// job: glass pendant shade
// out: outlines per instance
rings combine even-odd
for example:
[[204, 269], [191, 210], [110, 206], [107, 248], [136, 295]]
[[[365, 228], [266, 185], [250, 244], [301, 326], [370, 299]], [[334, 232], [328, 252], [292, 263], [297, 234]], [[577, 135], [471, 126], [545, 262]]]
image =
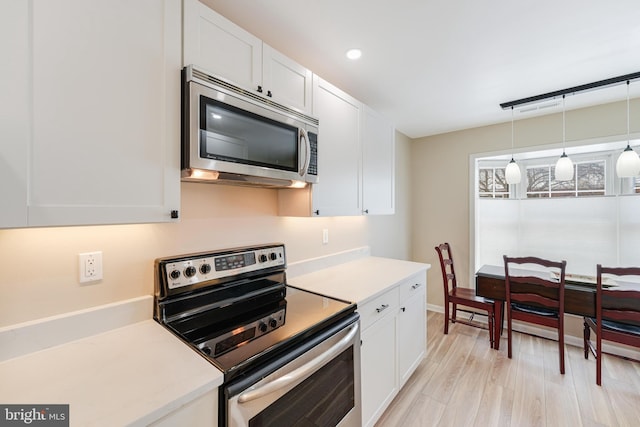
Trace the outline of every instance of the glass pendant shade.
[[521, 179], [521, 172], [519, 167], [515, 160], [512, 158], [508, 164], [505, 170], [505, 177], [508, 184], [515, 184], [520, 183]]
[[628, 145], [623, 152], [618, 158], [616, 165], [616, 171], [617, 175], [621, 178], [628, 177], [632, 177], [640, 175], [640, 158], [638, 154]]
[[554, 179], [557, 181], [568, 181], [574, 179], [574, 171], [573, 164], [570, 158], [563, 152], [562, 156], [558, 160], [555, 167], [555, 174]]

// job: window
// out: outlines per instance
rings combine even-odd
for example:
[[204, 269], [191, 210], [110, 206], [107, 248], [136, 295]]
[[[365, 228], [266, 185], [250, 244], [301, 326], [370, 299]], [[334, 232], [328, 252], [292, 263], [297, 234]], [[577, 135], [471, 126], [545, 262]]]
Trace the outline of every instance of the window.
[[505, 167], [479, 167], [479, 176], [478, 185], [479, 197], [492, 198], [509, 198], [509, 188], [505, 178]]
[[606, 165], [605, 160], [598, 160], [594, 161], [587, 161], [574, 164], [574, 178], [569, 181], [557, 181], [554, 179], [555, 165], [533, 166], [526, 168], [526, 184], [527, 182], [526, 195], [527, 198], [555, 197], [577, 197], [599, 195], [605, 195], [606, 173]]

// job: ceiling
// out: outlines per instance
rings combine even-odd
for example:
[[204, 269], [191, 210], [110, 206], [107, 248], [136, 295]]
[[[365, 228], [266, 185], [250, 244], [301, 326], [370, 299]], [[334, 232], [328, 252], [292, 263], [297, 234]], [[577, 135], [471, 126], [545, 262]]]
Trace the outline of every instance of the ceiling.
[[[490, 1], [460, 0], [200, 0], [280, 51], [391, 119], [398, 130], [412, 138], [509, 121], [512, 113], [499, 107], [502, 103], [640, 71], [640, 0], [494, 0]], [[614, 87], [566, 97], [566, 110], [626, 98], [626, 88], [623, 84]], [[558, 106], [525, 113], [519, 111], [515, 119], [561, 111], [561, 101]], [[360, 48], [364, 54], [357, 62], [346, 59], [345, 52], [352, 47]], [[631, 98], [640, 96], [640, 81], [630, 85]]]

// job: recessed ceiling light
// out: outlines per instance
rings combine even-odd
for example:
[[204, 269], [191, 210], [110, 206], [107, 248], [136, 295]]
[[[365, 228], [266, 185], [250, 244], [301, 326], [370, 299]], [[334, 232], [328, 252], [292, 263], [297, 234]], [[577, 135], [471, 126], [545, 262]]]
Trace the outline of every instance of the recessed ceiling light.
[[352, 59], [350, 60], [355, 60], [361, 57], [362, 53], [360, 49], [355, 49], [355, 48], [347, 51], [346, 54], [347, 58]]

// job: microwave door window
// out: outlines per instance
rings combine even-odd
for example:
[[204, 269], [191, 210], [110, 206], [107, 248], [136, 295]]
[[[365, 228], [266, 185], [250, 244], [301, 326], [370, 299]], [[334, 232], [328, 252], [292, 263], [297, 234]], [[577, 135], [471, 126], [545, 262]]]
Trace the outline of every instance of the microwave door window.
[[205, 112], [201, 117], [201, 157], [242, 163], [259, 166], [263, 166], [290, 171], [297, 171], [298, 145], [298, 133], [297, 128], [224, 104], [209, 100], [201, 111]]

